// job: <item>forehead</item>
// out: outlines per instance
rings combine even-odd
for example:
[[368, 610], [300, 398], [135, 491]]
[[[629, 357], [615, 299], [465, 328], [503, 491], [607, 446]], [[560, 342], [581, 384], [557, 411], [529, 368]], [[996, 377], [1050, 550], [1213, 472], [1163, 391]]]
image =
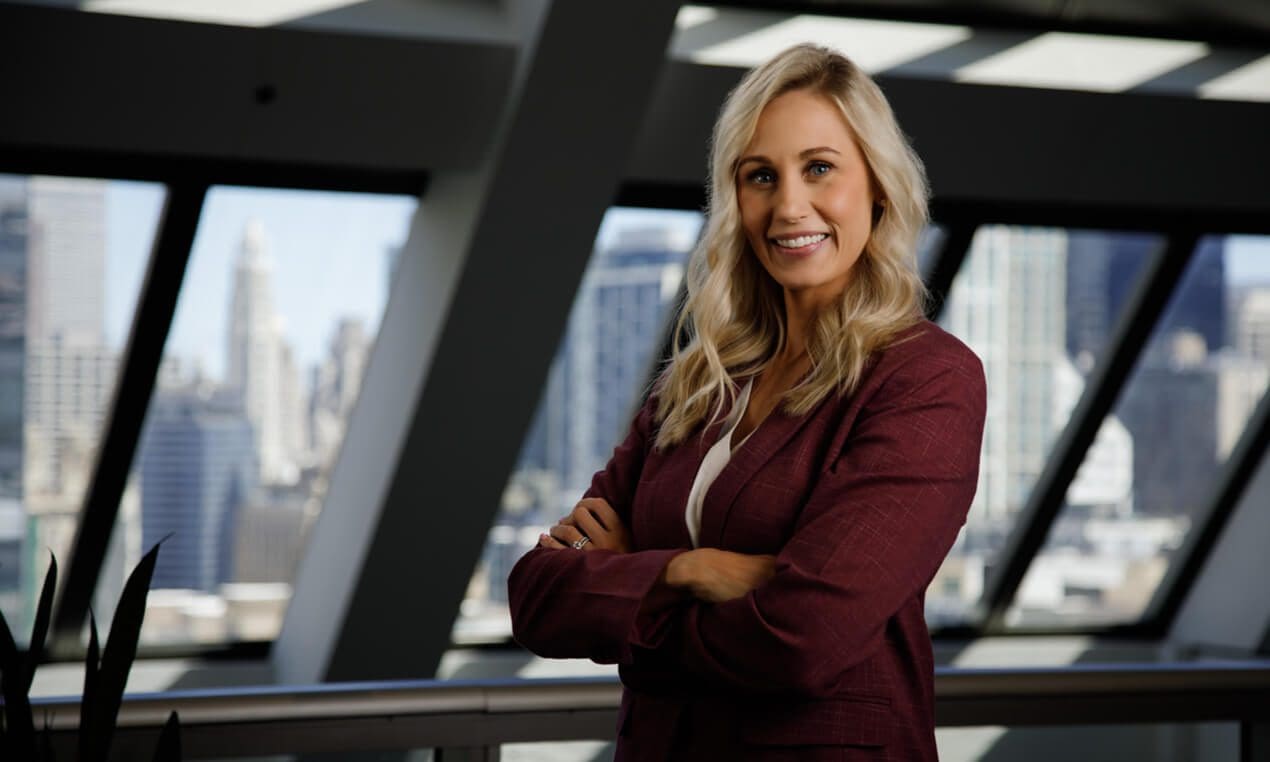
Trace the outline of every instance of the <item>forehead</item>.
[[761, 154], [772, 158], [785, 153], [797, 153], [809, 147], [826, 146], [845, 152], [856, 147], [853, 135], [838, 106], [825, 96], [810, 90], [801, 89], [785, 93], [771, 100], [761, 112], [753, 135], [745, 154]]

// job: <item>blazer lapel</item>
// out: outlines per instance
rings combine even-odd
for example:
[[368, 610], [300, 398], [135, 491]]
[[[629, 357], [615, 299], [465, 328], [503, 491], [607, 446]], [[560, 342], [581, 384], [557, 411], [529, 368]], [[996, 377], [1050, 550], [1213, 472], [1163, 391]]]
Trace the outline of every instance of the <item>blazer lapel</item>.
[[738, 494], [754, 474], [770, 460], [819, 410], [820, 406], [801, 416], [789, 416], [778, 405], [759, 425], [744, 444], [737, 450], [706, 493], [702, 510], [700, 547], [718, 547], [722, 539], [728, 516]]

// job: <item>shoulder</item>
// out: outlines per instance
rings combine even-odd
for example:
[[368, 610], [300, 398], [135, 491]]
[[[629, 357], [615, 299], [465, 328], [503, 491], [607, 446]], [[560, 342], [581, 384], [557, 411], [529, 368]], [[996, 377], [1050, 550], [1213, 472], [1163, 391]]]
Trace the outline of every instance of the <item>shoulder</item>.
[[942, 393], [958, 391], [973, 397], [983, 397], [985, 392], [984, 370], [981, 360], [966, 344], [931, 321], [925, 319], [899, 333], [885, 348], [878, 350], [866, 384], [885, 397], [914, 394], [925, 388], [934, 387]]

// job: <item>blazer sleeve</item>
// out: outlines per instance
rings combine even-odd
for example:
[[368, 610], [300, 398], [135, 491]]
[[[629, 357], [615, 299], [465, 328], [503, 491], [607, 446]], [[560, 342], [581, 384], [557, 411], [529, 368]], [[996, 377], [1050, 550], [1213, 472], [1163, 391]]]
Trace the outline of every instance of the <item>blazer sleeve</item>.
[[976, 490], [986, 400], [982, 364], [964, 348], [959, 358], [912, 358], [895, 371], [877, 390], [860, 415], [835, 464], [821, 476], [802, 509], [793, 535], [777, 556], [774, 578], [745, 596], [721, 604], [689, 603], [672, 625], [642, 634], [639, 640], [650, 645], [659, 660], [669, 659], [687, 671], [745, 692], [829, 696], [835, 694], [845, 673], [875, 652], [884, 641], [886, 624], [906, 601], [925, 590], [956, 538]]
[[[514, 640], [540, 656], [558, 658], [589, 658], [602, 663], [629, 662], [632, 643], [638, 644], [641, 630], [660, 635], [657, 622], [665, 620], [664, 612], [682, 601], [685, 595], [656, 584], [669, 559], [686, 549], [646, 550], [622, 554], [606, 550], [583, 551], [534, 547], [519, 560], [509, 574], [508, 588]], [[630, 527], [631, 503], [652, 440], [655, 399], [650, 397], [637, 414], [626, 438], [617, 448], [606, 467], [595, 475], [585, 497], [603, 497], [617, 512], [626, 526]], [[637, 616], [642, 626], [636, 627]]]

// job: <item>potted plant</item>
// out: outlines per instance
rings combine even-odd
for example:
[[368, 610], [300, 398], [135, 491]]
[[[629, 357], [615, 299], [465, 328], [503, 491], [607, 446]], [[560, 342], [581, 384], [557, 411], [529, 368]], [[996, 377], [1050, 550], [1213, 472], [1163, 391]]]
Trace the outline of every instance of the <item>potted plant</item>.
[[[159, 549], [157, 544], [142, 558], [125, 583], [104, 649], [100, 648], [95, 620], [90, 613], [90, 635], [85, 664], [85, 675], [76, 748], [78, 762], [107, 762], [128, 674], [135, 656], [149, 588]], [[0, 692], [4, 711], [0, 716], [0, 759], [54, 761], [49, 729], [36, 730], [29, 692], [47, 634], [57, 576], [57, 563], [52, 558], [38, 603], [29, 646], [25, 654], [18, 649], [7, 622], [0, 612]], [[153, 759], [157, 762], [180, 761], [179, 719], [176, 712], [172, 712], [159, 738]]]

